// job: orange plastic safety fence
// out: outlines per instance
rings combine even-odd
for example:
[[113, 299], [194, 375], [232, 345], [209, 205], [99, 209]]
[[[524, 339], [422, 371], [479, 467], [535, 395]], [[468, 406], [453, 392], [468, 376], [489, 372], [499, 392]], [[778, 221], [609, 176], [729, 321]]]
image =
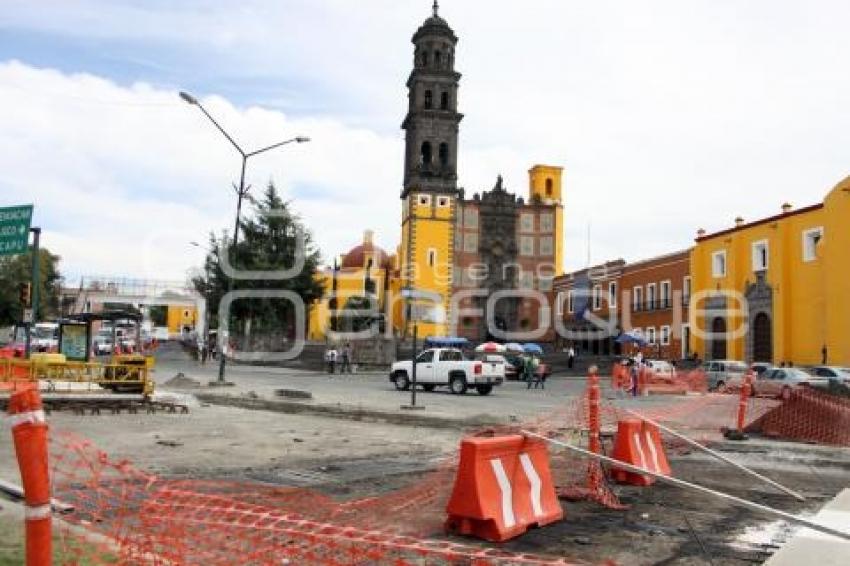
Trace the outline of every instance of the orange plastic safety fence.
[[[75, 506], [75, 511], [64, 519], [92, 534], [79, 544], [80, 530], [62, 532], [68, 563], [235, 564], [381, 564], [399, 565], [437, 563], [492, 564], [566, 564], [562, 558], [493, 552], [492, 548], [445, 538], [441, 531], [457, 463], [455, 454], [448, 455], [435, 469], [417, 476], [405, 488], [344, 501], [310, 489], [202, 479], [163, 479], [139, 469], [127, 461], [114, 461], [86, 439], [55, 431], [51, 438], [51, 466], [55, 497]], [[739, 397], [719, 394], [642, 397], [616, 402], [603, 390], [599, 410], [602, 453], [611, 453], [610, 437], [620, 419], [631, 416], [622, 409], [623, 405], [701, 441], [719, 440], [721, 426], [734, 427]], [[788, 402], [757, 398], [748, 399], [747, 422], [756, 421], [763, 433], [848, 446], [850, 403], [810, 391], [795, 393]], [[573, 491], [614, 509], [622, 506], [598, 462], [559, 450], [551, 451], [552, 477], [561, 492]], [[587, 395], [570, 399], [557, 409], [524, 423], [497, 428], [495, 432], [514, 432], [521, 427], [584, 446], [588, 446], [589, 406]]]
[[784, 439], [847, 447], [850, 446], [850, 399], [840, 397], [812, 389], [793, 390], [788, 401], [779, 405], [762, 415], [745, 429], [760, 432], [765, 435]]

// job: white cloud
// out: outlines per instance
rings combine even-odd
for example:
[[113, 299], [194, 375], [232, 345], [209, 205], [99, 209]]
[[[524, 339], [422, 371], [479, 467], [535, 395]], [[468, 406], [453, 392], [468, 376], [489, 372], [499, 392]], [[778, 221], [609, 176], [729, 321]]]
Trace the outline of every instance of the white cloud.
[[[738, 214], [750, 219], [774, 213], [785, 200], [800, 206], [819, 201], [831, 186], [850, 172], [846, 149], [850, 144], [850, 76], [845, 69], [850, 47], [844, 39], [850, 6], [838, 0], [810, 5], [789, 1], [718, 2], [714, 0], [585, 3], [542, 0], [531, 3], [443, 0], [442, 11], [460, 37], [457, 66], [462, 73], [460, 175], [468, 194], [491, 187], [498, 172], [513, 190], [524, 193], [527, 168], [537, 161], [564, 165], [568, 267], [585, 264], [587, 224], [592, 224], [592, 257], [636, 259], [687, 247], [699, 226], [711, 230], [729, 226]], [[209, 106], [244, 143], [256, 147], [294, 133], [310, 134], [315, 142], [258, 158], [250, 167], [250, 182], [261, 185], [271, 176], [292, 196], [328, 256], [347, 250], [369, 226], [387, 248], [397, 244], [403, 137], [398, 127], [406, 107], [405, 85], [411, 57], [410, 35], [429, 12], [430, 0], [186, 2], [108, 2], [77, 0], [56, 4], [49, 19], [32, 3], [13, 2], [0, 15], [0, 27], [104, 44], [115, 57], [143, 61], [153, 84], [118, 85], [98, 77], [66, 74], [8, 63], [0, 67], [0, 162], [6, 172], [0, 186], [32, 200], [74, 249], [62, 251], [75, 271], [134, 271], [132, 255], [111, 264], [108, 254], [90, 266], [83, 250], [89, 236], [136, 243], [152, 223], [186, 231], [185, 239], [198, 239], [207, 229], [230, 226], [234, 200], [227, 187], [239, 172], [236, 156], [199, 113], [175, 100], [174, 76], [211, 94], [239, 92], [236, 99], [285, 105], [286, 113], [234, 105], [221, 97], [208, 97]], [[174, 235], [155, 262], [174, 277], [193, 254]], [[280, 93], [269, 97], [269, 85], [279, 82]], [[122, 218], [121, 205], [135, 212]]]
[[[76, 274], [123, 274], [152, 278], [179, 279], [200, 253], [188, 244], [190, 240], [204, 241], [209, 230], [231, 229], [236, 197], [229, 184], [239, 176], [240, 156], [197, 109], [179, 101], [176, 92], [159, 90], [140, 84], [125, 88], [91, 75], [66, 75], [13, 62], [0, 65], [0, 166], [6, 173], [0, 182], [5, 202], [35, 202], [36, 220], [45, 230], [43, 244], [63, 256], [66, 270]], [[311, 135], [311, 144], [293, 144], [249, 159], [248, 178], [256, 194], [272, 178], [313, 231], [327, 258], [358, 243], [363, 229], [376, 228], [380, 240], [390, 247], [395, 244], [399, 204], [396, 180], [400, 175], [400, 142], [323, 117], [290, 119], [281, 113], [257, 108], [236, 108], [223, 99], [211, 97], [203, 103], [248, 151], [300, 134]], [[382, 199], [373, 198], [376, 193], [387, 195]]]

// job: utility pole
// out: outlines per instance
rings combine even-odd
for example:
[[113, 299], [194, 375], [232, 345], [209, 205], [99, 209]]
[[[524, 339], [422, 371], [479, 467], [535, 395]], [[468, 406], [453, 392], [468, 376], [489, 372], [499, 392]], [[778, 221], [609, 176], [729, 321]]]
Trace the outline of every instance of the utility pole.
[[39, 294], [40, 272], [40, 239], [41, 227], [31, 227], [30, 232], [34, 234], [32, 247], [31, 278], [31, 291], [30, 320], [26, 320], [25, 314], [26, 334], [25, 355], [28, 360], [31, 354], [32, 340], [32, 330], [35, 324], [38, 320]]

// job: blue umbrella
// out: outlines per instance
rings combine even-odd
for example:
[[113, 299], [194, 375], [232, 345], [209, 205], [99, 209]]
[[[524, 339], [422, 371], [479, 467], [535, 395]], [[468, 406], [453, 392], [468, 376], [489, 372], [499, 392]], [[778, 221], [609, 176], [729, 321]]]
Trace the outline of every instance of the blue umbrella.
[[527, 353], [536, 354], [543, 354], [543, 348], [537, 344], [533, 343], [527, 343], [522, 346], [524, 351]]
[[649, 343], [641, 337], [633, 334], [627, 333], [622, 333], [614, 340], [618, 343], [623, 344], [628, 343], [632, 343], [636, 344], [640, 346], [645, 346]]

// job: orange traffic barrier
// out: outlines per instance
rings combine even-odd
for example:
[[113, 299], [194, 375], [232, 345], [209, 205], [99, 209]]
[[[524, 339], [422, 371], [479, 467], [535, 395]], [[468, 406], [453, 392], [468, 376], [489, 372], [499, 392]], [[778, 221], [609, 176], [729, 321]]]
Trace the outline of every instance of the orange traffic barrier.
[[747, 405], [751, 394], [752, 382], [754, 378], [754, 374], [752, 370], [747, 372], [747, 373], [743, 381], [741, 389], [737, 419], [737, 430], [739, 433], [743, 433], [746, 417]]
[[[664, 475], [670, 475], [671, 471], [661, 439], [659, 429], [643, 420], [633, 419], [619, 420], [614, 450], [612, 457], [623, 462], [636, 466]], [[620, 483], [643, 486], [648, 486], [654, 483], [655, 479], [650, 476], [639, 474], [616, 468], [612, 468], [613, 478]]]
[[52, 526], [50, 488], [48, 460], [47, 434], [48, 430], [38, 389], [33, 387], [14, 392], [9, 400], [9, 410], [16, 455], [21, 475], [25, 502], [26, 566], [49, 566], [52, 562]]
[[532, 526], [542, 526], [563, 519], [563, 511], [557, 498], [550, 471], [548, 449], [544, 442], [526, 438], [519, 434], [494, 437], [469, 437], [461, 442], [460, 459], [453, 491], [447, 507], [448, 517], [445, 524], [447, 532], [473, 536], [493, 542], [500, 542], [519, 536]]

